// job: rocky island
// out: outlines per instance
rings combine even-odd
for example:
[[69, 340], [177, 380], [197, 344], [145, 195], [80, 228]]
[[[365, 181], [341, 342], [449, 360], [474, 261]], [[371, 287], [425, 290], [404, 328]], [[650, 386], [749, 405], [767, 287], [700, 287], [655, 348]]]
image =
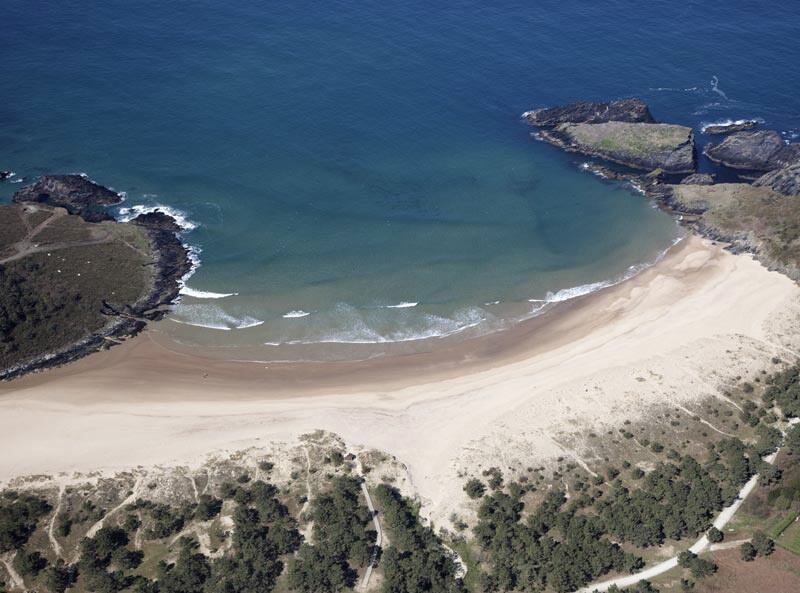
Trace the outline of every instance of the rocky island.
[[660, 169], [667, 173], [690, 173], [695, 171], [695, 155], [692, 129], [684, 126], [656, 123], [645, 103], [638, 99], [627, 99], [608, 103], [595, 103], [581, 102], [565, 106], [528, 112], [522, 115], [532, 125], [542, 128], [540, 134], [543, 139], [565, 150], [599, 158], [635, 169], [649, 171]]
[[707, 157], [714, 162], [733, 169], [757, 171], [769, 171], [782, 168], [800, 161], [800, 144], [786, 144], [778, 132], [770, 130], [736, 132], [726, 137], [722, 142], [707, 145], [704, 152]]
[[0, 207], [0, 379], [11, 379], [31, 371], [59, 365], [116, 343], [121, 339], [136, 334], [150, 321], [163, 318], [167, 306], [178, 294], [181, 279], [191, 268], [187, 250], [176, 235], [180, 229], [172, 218], [159, 212], [142, 215], [128, 223], [116, 222], [106, 208], [122, 201], [119, 194], [80, 175], [47, 175], [15, 194], [11, 205]]

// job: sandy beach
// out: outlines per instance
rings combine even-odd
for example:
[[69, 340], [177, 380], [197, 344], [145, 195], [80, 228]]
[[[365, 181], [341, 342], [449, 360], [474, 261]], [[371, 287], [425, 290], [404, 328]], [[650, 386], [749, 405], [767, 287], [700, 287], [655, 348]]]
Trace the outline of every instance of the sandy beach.
[[612, 426], [647, 413], [649, 406], [666, 402], [686, 403], [719, 394], [718, 387], [732, 377], [766, 369], [772, 356], [794, 361], [800, 348], [800, 287], [784, 276], [767, 270], [748, 256], [731, 254], [705, 240], [690, 235], [672, 249], [660, 263], [621, 284], [575, 300], [511, 330], [465, 342], [432, 353], [355, 363], [273, 365], [227, 362], [175, 350], [155, 328], [121, 346], [61, 368], [0, 385], [0, 481], [27, 474], [123, 469], [143, 465], [199, 462], [206, 453], [268, 445], [272, 441], [289, 441], [310, 430], [325, 429], [341, 435], [351, 446], [376, 448], [394, 455], [405, 464], [428, 516], [441, 521], [463, 501], [461, 472], [491, 465], [513, 468], [561, 455], [583, 460], [585, 452], [568, 446], [570, 432], [592, 426]]

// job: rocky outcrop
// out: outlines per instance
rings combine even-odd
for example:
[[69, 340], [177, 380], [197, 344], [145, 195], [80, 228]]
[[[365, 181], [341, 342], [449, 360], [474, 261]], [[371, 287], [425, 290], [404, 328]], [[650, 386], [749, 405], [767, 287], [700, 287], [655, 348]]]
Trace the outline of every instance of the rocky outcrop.
[[787, 196], [800, 196], [800, 163], [794, 165], [770, 172], [764, 175], [755, 181], [753, 185], [757, 187], [768, 187], [774, 191]]
[[181, 228], [171, 216], [159, 211], [140, 215], [130, 222], [135, 225], [145, 227], [150, 237], [157, 255], [157, 272], [151, 296], [139, 306], [139, 314], [151, 320], [161, 319], [166, 314], [166, 310], [160, 307], [172, 303], [177, 297], [182, 286], [181, 279], [192, 270], [192, 262], [189, 256], [189, 252], [178, 236]]
[[[149, 240], [155, 271], [147, 289], [136, 302], [122, 304], [103, 301], [102, 313], [110, 319], [103, 329], [89, 333], [80, 340], [54, 351], [48, 352], [9, 369], [0, 369], [0, 380], [9, 380], [33, 371], [59, 366], [116, 343], [119, 339], [135, 335], [145, 327], [147, 322], [163, 318], [179, 294], [183, 278], [193, 268], [189, 252], [179, 237], [181, 228], [172, 217], [160, 210], [138, 216], [129, 222], [115, 224], [138, 226], [143, 228]], [[46, 176], [14, 195], [14, 202], [38, 202], [64, 208], [89, 222], [114, 221], [105, 208], [122, 201], [118, 194], [81, 176], [67, 175], [63, 176]]]
[[13, 176], [15, 174], [11, 171], [3, 170], [1, 171], [0, 172], [0, 181], [3, 181]]
[[13, 202], [37, 202], [64, 208], [71, 214], [76, 214], [90, 222], [98, 222], [104, 220], [114, 220], [106, 210], [107, 206], [120, 203], [123, 199], [118, 193], [94, 182], [82, 175], [46, 175], [39, 178], [35, 183], [20, 190], [13, 197]]
[[800, 144], [786, 144], [778, 132], [770, 130], [736, 132], [730, 135], [721, 142], [707, 145], [704, 152], [713, 161], [734, 169], [757, 171], [769, 171], [789, 166], [800, 161]]
[[530, 124], [540, 127], [553, 127], [565, 123], [604, 123], [612, 121], [634, 123], [651, 123], [655, 122], [646, 104], [639, 99], [631, 98], [606, 103], [584, 102], [578, 102], [563, 106], [542, 109], [526, 112], [523, 116]]
[[664, 124], [608, 122], [596, 124], [561, 124], [552, 129], [542, 131], [542, 138], [568, 151], [599, 157], [631, 168], [648, 171], [661, 168], [664, 173], [692, 173], [695, 169], [695, 155], [692, 129], [684, 126]]
[[752, 130], [758, 125], [758, 122], [754, 120], [739, 120], [734, 122], [719, 124], [713, 124], [702, 127], [702, 133], [709, 135], [720, 135], [729, 134], [741, 131]]
[[715, 179], [713, 175], [700, 173], [697, 173], [686, 176], [680, 183], [684, 185], [712, 185], [715, 183]]
[[130, 221], [133, 224], [147, 228], [152, 230], [165, 231], [173, 233], [180, 233], [182, 229], [175, 219], [171, 216], [159, 210], [141, 214]]

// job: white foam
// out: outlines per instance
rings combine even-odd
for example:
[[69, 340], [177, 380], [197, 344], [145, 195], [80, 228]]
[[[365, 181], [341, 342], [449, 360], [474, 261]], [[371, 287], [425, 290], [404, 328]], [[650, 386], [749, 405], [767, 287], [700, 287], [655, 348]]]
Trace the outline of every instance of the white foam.
[[384, 306], [384, 308], [393, 309], [398, 309], [411, 308], [415, 307], [420, 303], [416, 302], [405, 302], [405, 301], [397, 304]]
[[181, 229], [186, 232], [196, 229], [198, 224], [188, 219], [187, 214], [173, 207], [158, 204], [153, 206], [135, 205], [128, 207], [119, 208], [119, 221], [126, 222], [135, 218], [140, 215], [155, 212], [161, 212], [172, 217]]
[[702, 122], [700, 130], [704, 133], [709, 127], [718, 126], [726, 126], [739, 125], [744, 124], [750, 122], [754, 122], [760, 124], [762, 124], [766, 121], [762, 118], [758, 117], [753, 118], [739, 119], [738, 120], [728, 119], [722, 120], [717, 122], [703, 123]]
[[293, 318], [301, 318], [310, 315], [310, 313], [302, 310], [292, 310], [282, 316], [284, 318], [290, 319]]
[[722, 97], [726, 100], [730, 100], [729, 99], [725, 92], [719, 89], [719, 81], [718, 76], [714, 75], [711, 80], [711, 90], [716, 93]]
[[209, 304], [178, 304], [168, 318], [177, 323], [216, 330], [229, 331], [239, 329], [245, 329], [262, 325], [264, 321], [247, 315], [237, 317], [225, 311], [220, 306]]
[[219, 293], [208, 291], [196, 290], [184, 284], [180, 290], [180, 294], [199, 299], [217, 299], [226, 298], [232, 296], [236, 296], [240, 293], [235, 292], [231, 293]]
[[470, 308], [459, 311], [452, 318], [426, 314], [416, 320], [422, 322], [423, 327], [399, 329], [382, 334], [368, 323], [362, 312], [351, 306], [339, 303], [333, 311], [334, 319], [340, 324], [339, 328], [324, 330], [319, 335], [306, 337], [301, 339], [290, 340], [280, 343], [271, 342], [267, 345], [354, 344], [381, 344], [403, 342], [408, 342], [452, 336], [477, 326], [487, 321], [486, 313], [481, 308]]
[[548, 291], [544, 299], [529, 298], [527, 302], [543, 304], [534, 310], [537, 311], [544, 308], [545, 305], [559, 303], [590, 294], [602, 289], [617, 285], [637, 275], [642, 271], [660, 262], [667, 253], [676, 245], [685, 238], [681, 236], [672, 241], [669, 247], [660, 252], [652, 261], [632, 265], [618, 278], [579, 285], [559, 290], [554, 292]]
[[667, 87], [657, 87], [653, 88], [653, 87], [649, 88], [649, 91], [664, 92], [693, 92], [698, 90], [698, 87], [694, 86], [694, 87], [681, 88]]

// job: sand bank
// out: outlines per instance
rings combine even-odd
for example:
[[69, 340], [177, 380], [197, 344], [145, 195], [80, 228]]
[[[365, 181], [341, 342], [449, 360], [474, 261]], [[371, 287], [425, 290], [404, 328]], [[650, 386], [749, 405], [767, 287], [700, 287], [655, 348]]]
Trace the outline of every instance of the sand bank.
[[718, 385], [730, 376], [747, 374], [765, 366], [773, 355], [793, 360], [800, 345], [800, 288], [786, 277], [767, 270], [747, 256], [734, 256], [698, 237], [689, 237], [672, 249], [660, 263], [628, 281], [573, 302], [501, 334], [481, 338], [427, 354], [356, 363], [273, 365], [225, 362], [173, 351], [156, 329], [127, 344], [59, 369], [0, 385], [0, 481], [23, 474], [120, 469], [140, 465], [193, 462], [210, 451], [265, 445], [316, 429], [335, 431], [351, 444], [377, 448], [395, 455], [408, 466], [414, 484], [432, 518], [441, 520], [463, 501], [461, 473], [482, 466], [516, 467], [559, 454], [578, 458], [586, 453], [567, 449], [563, 435], [584, 427], [618, 423], [644, 412], [651, 403], [692, 401], [718, 393]]

